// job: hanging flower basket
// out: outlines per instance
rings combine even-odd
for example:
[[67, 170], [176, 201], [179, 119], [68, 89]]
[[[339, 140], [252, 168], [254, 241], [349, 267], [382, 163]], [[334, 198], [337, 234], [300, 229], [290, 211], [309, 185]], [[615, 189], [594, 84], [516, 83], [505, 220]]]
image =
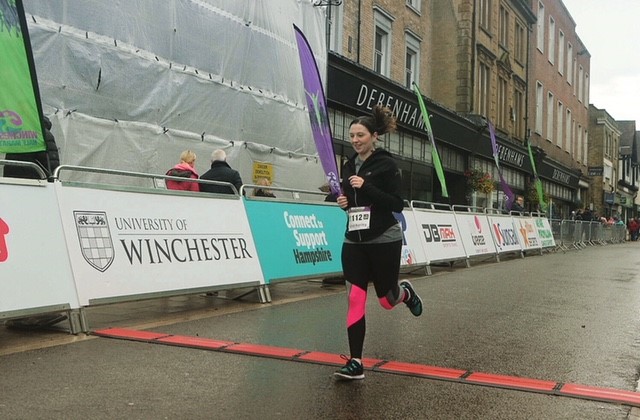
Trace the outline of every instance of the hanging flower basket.
[[487, 194], [492, 192], [495, 188], [495, 182], [490, 174], [481, 171], [477, 169], [469, 169], [463, 173], [467, 179], [467, 187], [472, 191], [476, 191], [481, 192]]
[[[540, 204], [539, 202], [539, 198], [537, 190], [535, 187], [535, 182], [533, 181], [528, 184], [526, 193], [527, 199], [531, 204], [536, 205]], [[547, 193], [543, 189], [543, 199], [547, 204], [549, 199], [549, 198]]]

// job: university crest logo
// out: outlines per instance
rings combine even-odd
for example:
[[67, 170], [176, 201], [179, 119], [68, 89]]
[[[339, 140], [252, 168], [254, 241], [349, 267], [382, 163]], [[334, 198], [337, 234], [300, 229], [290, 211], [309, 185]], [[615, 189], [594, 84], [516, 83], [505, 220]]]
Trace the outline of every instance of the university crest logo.
[[112, 263], [114, 259], [114, 249], [108, 224], [106, 212], [82, 211], [74, 211], [74, 219], [77, 230], [79, 242], [83, 257], [91, 266], [101, 272], [106, 271]]

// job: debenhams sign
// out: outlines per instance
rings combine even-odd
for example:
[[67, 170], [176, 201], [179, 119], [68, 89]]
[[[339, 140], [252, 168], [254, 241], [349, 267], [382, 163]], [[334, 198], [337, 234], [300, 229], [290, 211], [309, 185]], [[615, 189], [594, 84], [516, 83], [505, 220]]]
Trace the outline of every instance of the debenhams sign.
[[[389, 107], [397, 117], [399, 121], [404, 124], [420, 130], [425, 130], [424, 122], [421, 116], [421, 112], [416, 103], [408, 102], [404, 100], [397, 98], [392, 95], [362, 83], [360, 86], [355, 103], [356, 107], [372, 110], [375, 105], [381, 105]], [[523, 166], [525, 155], [522, 153], [501, 144], [499, 144], [498, 156], [501, 161], [506, 162], [519, 167]]]
[[355, 104], [358, 108], [364, 108], [370, 111], [374, 106], [379, 105], [389, 107], [397, 117], [398, 121], [404, 124], [415, 128], [419, 130], [425, 130], [424, 122], [421, 116], [421, 112], [416, 103], [410, 103], [379, 90], [368, 86], [364, 84], [361, 84]]

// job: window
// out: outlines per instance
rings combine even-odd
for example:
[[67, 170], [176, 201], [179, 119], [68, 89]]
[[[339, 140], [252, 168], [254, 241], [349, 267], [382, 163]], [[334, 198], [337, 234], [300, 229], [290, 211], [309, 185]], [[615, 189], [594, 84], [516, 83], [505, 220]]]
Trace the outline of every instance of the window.
[[570, 155], [572, 152], [573, 137], [572, 134], [572, 113], [570, 109], [567, 109], [566, 114], [566, 132], [565, 147], [565, 151], [567, 151]]
[[583, 161], [583, 157], [582, 152], [583, 154], [582, 139], [582, 127], [579, 123], [576, 130], [576, 159], [579, 163]]
[[478, 104], [477, 109], [479, 114], [487, 117], [489, 114], [490, 84], [490, 67], [484, 62], [479, 62], [478, 83]]
[[558, 119], [557, 117], [556, 128], [557, 129], [556, 136], [556, 144], [558, 147], [562, 147], [563, 134], [564, 124], [563, 126], [564, 116], [564, 105], [560, 102], [558, 102], [557, 113]]
[[525, 88], [520, 88], [516, 87], [514, 91], [514, 105], [515, 109], [513, 110], [512, 117], [515, 123], [515, 136], [518, 138], [524, 139], [525, 137], [524, 114], [525, 102], [525, 93], [524, 95]]
[[564, 74], [564, 63], [565, 39], [563, 31], [559, 31], [558, 50], [558, 71], [561, 75]]
[[555, 21], [553, 17], [549, 16], [548, 45], [548, 59], [551, 64], [554, 64], [555, 56]]
[[583, 101], [583, 97], [584, 71], [583, 67], [580, 64], [578, 74], [578, 91], [577, 98], [578, 96], [578, 101], [581, 102]]
[[343, 27], [343, 2], [338, 5], [331, 7], [327, 7], [327, 18], [330, 41], [329, 48], [338, 53], [342, 53]]
[[411, 8], [415, 10], [416, 12], [420, 12], [421, 8], [421, 0], [406, 0], [406, 5]]
[[567, 55], [566, 59], [567, 63], [566, 69], [567, 77], [567, 82], [571, 85], [573, 82], [573, 67], [572, 69], [573, 61], [573, 47], [569, 42], [567, 45]]
[[521, 63], [525, 63], [526, 51], [526, 34], [524, 25], [519, 21], [515, 20], [514, 43], [514, 56], [515, 60]]
[[554, 133], [553, 131], [554, 127], [554, 103], [555, 103], [554, 96], [552, 92], [548, 92], [547, 101], [547, 126], [546, 139], [553, 143]]
[[585, 163], [589, 162], [588, 161], [588, 137], [588, 131], [586, 130], [584, 131], [583, 140], [583, 154]]
[[587, 109], [589, 105], [589, 74], [585, 73], [584, 92], [584, 98], [583, 103]]
[[542, 83], [538, 82], [536, 84], [536, 111], [535, 130], [538, 134], [542, 135], [543, 125], [543, 87]]
[[[439, 150], [441, 161], [443, 168], [461, 172], [464, 172], [467, 166], [467, 159], [465, 155], [445, 146], [441, 146]], [[429, 157], [432, 150], [428, 144], [429, 150]]]
[[420, 42], [418, 38], [407, 32], [405, 34], [406, 51], [405, 56], [405, 86], [411, 90], [413, 82], [419, 84]]
[[374, 47], [373, 70], [376, 72], [388, 77], [390, 76], [391, 27], [392, 21], [389, 15], [378, 10], [374, 10], [375, 27], [374, 40]]
[[499, 16], [499, 44], [507, 50], [509, 50], [508, 39], [509, 18], [509, 14], [507, 10], [504, 6], [500, 5]]
[[537, 30], [536, 34], [537, 38], [537, 47], [540, 52], [544, 52], [544, 46], [545, 24], [545, 9], [543, 3], [539, 1], [538, 5], [537, 22]]
[[504, 77], [500, 76], [498, 78], [497, 107], [497, 120], [496, 122], [498, 127], [506, 128], [507, 122], [508, 96], [507, 98], [508, 86], [508, 82]]
[[577, 62], [577, 58], [573, 58], [573, 72], [572, 79], [571, 83], [573, 84], [573, 95], [576, 96], [577, 94], [577, 88], [578, 82], [577, 73], [578, 69]]
[[479, 0], [479, 25], [485, 29], [490, 31], [490, 20], [491, 0]]

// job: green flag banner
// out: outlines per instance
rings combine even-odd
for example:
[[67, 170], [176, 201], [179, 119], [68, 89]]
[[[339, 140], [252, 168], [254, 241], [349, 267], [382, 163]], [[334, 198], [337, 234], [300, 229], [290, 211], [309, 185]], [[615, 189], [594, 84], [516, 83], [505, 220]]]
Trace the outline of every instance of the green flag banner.
[[534, 186], [537, 192], [540, 209], [541, 211], [546, 212], [547, 208], [547, 204], [544, 200], [544, 195], [542, 183], [538, 176], [534, 158], [530, 142], [527, 141], [527, 146], [531, 164], [532, 166], [534, 177]]
[[414, 82], [413, 87], [416, 94], [427, 133], [432, 149], [431, 151], [434, 167], [441, 186], [442, 193], [442, 197], [449, 198], [442, 164], [438, 153], [429, 119], [429, 115], [423, 100], [422, 95], [417, 85]]
[[5, 0], [0, 2], [0, 56], [2, 60], [0, 64], [0, 153], [22, 153], [42, 151], [46, 149], [41, 119], [39, 96], [25, 17], [22, 0]]

